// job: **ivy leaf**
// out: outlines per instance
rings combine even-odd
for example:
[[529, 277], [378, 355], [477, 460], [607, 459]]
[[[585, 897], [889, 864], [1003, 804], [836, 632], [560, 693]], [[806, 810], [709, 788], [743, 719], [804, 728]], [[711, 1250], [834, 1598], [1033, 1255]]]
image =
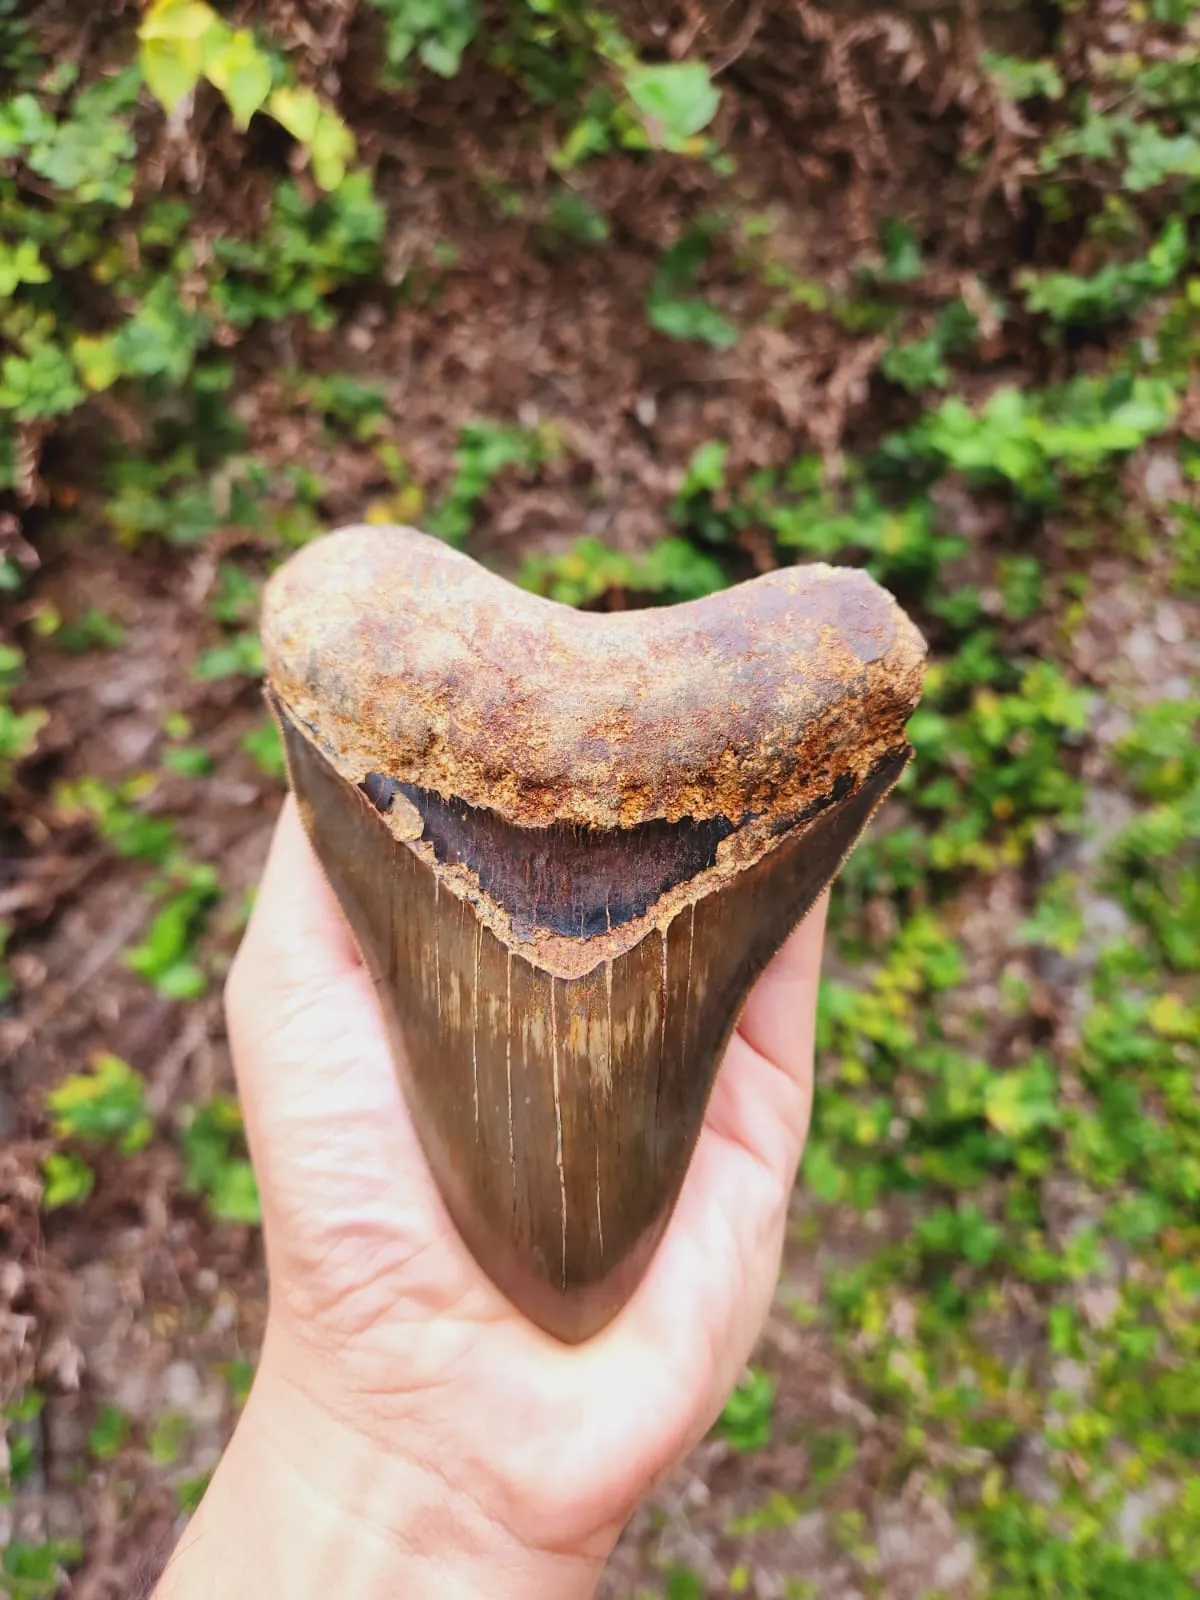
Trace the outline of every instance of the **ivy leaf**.
[[605, 217], [583, 198], [569, 189], [564, 189], [551, 195], [547, 205], [547, 221], [559, 232], [581, 243], [588, 244], [602, 243], [610, 237], [610, 227]]
[[230, 1096], [218, 1095], [208, 1105], [193, 1108], [191, 1121], [184, 1132], [182, 1141], [185, 1160], [185, 1187], [190, 1192], [207, 1194], [212, 1214], [219, 1220], [253, 1226], [261, 1223], [261, 1209], [258, 1189], [251, 1164], [244, 1154], [243, 1121], [238, 1103]]
[[701, 231], [694, 228], [681, 237], [663, 256], [650, 289], [647, 301], [647, 312], [652, 325], [667, 336], [684, 341], [696, 340], [721, 350], [730, 349], [738, 340], [738, 330], [703, 297], [688, 293], [711, 249], [710, 239]]
[[672, 299], [651, 299], [648, 305], [649, 320], [658, 331], [676, 340], [701, 342], [719, 350], [731, 349], [738, 340], [738, 329], [701, 297], [683, 297]]
[[121, 376], [122, 367], [114, 336], [110, 334], [95, 336], [80, 333], [74, 340], [71, 347], [76, 367], [86, 387], [94, 393], [108, 389]]
[[193, 91], [203, 72], [206, 44], [214, 28], [224, 26], [211, 7], [202, 0], [154, 0], [138, 31], [142, 71], [150, 91], [169, 115]]
[[1200, 176], [1200, 142], [1190, 132], [1169, 137], [1150, 121], [1131, 128], [1127, 143], [1127, 163], [1123, 176], [1124, 183], [1132, 192], [1139, 193], [1157, 187], [1172, 178], [1194, 179]]
[[28, 357], [14, 353], [6, 356], [0, 364], [0, 413], [10, 410], [18, 421], [34, 421], [73, 411], [86, 397], [76, 381], [74, 366], [62, 351], [51, 344], [37, 344]]
[[228, 1160], [219, 1172], [213, 1187], [210, 1201], [213, 1215], [219, 1220], [246, 1226], [258, 1226], [262, 1220], [260, 1196], [251, 1163], [245, 1158]]
[[880, 275], [884, 281], [901, 284], [911, 283], [919, 279], [925, 271], [917, 235], [913, 228], [899, 218], [887, 218], [880, 227], [880, 241], [884, 256], [884, 268]]
[[761, 1448], [770, 1441], [776, 1389], [776, 1382], [763, 1370], [750, 1367], [729, 1397], [714, 1431], [724, 1438], [739, 1452], [746, 1452]]
[[152, 1135], [153, 1129], [145, 1110], [145, 1085], [140, 1075], [123, 1060], [109, 1053], [101, 1053], [95, 1059], [92, 1072], [70, 1076], [47, 1095], [47, 1104], [54, 1118], [54, 1131], [58, 1137], [73, 1137], [95, 1146], [116, 1142], [126, 1154], [142, 1148]]
[[1001, 96], [1016, 103], [1039, 97], [1055, 100], [1061, 99], [1065, 92], [1064, 82], [1056, 64], [1049, 59], [1031, 60], [1003, 55], [987, 49], [980, 56], [980, 64], [992, 80]]
[[280, 87], [271, 94], [267, 108], [272, 116], [300, 143], [310, 146], [322, 115], [322, 109], [319, 99], [312, 90]]
[[130, 1431], [130, 1419], [119, 1409], [111, 1404], [104, 1404], [101, 1408], [96, 1422], [89, 1434], [89, 1451], [99, 1461], [109, 1461], [114, 1459], [124, 1447]]
[[53, 1151], [46, 1155], [41, 1164], [44, 1183], [41, 1203], [45, 1211], [83, 1202], [91, 1195], [95, 1182], [95, 1175], [87, 1163], [73, 1153]]
[[319, 186], [326, 191], [338, 188], [345, 177], [348, 163], [355, 151], [355, 141], [348, 127], [336, 113], [324, 106], [312, 90], [281, 87], [275, 90], [267, 103], [267, 109], [294, 138], [308, 148], [315, 178]]
[[198, 43], [188, 47], [151, 39], [143, 41], [140, 52], [142, 69], [150, 91], [168, 114], [174, 111], [194, 89], [201, 75], [202, 51]]
[[1055, 1079], [1051, 1067], [1044, 1059], [1036, 1059], [1023, 1068], [1003, 1073], [991, 1079], [985, 1090], [984, 1110], [987, 1120], [995, 1130], [1008, 1138], [1020, 1140], [1042, 1128], [1054, 1126], [1061, 1122], [1061, 1113], [1057, 1104]]
[[700, 62], [680, 62], [655, 65], [637, 65], [627, 71], [624, 78], [625, 88], [634, 104], [641, 113], [652, 138], [669, 149], [678, 149], [710, 124], [720, 104], [720, 94], [713, 84], [707, 66]]
[[220, 20], [212, 7], [203, 0], [153, 0], [138, 30], [139, 38], [144, 41], [152, 39], [172, 42], [203, 39]]
[[207, 318], [188, 310], [170, 280], [163, 277], [144, 297], [133, 316], [113, 336], [113, 355], [123, 375], [149, 377], [161, 375], [181, 384], [191, 369], [197, 349], [208, 330]]
[[12, 249], [0, 243], [0, 301], [9, 300], [19, 284], [38, 284], [50, 281], [50, 271], [41, 259], [37, 242], [31, 239], [22, 239]]
[[819, 1202], [829, 1205], [834, 1204], [843, 1198], [846, 1190], [846, 1179], [828, 1143], [822, 1142], [811, 1142], [808, 1148], [803, 1165], [803, 1181], [808, 1192]]
[[269, 57], [258, 46], [249, 29], [228, 30], [221, 28], [219, 37], [209, 43], [204, 62], [205, 75], [223, 94], [231, 110], [236, 127], [240, 130], [247, 128], [254, 114], [264, 106], [272, 88], [272, 72]]
[[327, 109], [323, 108], [309, 145], [314, 177], [321, 188], [328, 191], [338, 188], [345, 177], [348, 162], [353, 157], [355, 149], [354, 137], [342, 119]]

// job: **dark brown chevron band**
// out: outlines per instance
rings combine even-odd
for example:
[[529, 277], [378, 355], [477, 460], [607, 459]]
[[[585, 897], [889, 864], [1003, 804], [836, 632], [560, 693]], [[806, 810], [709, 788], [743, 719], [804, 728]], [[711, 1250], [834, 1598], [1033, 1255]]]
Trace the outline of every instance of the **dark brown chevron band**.
[[602, 1328], [631, 1296], [670, 1217], [698, 1134], [719, 1061], [751, 983], [834, 874], [909, 759], [904, 726], [920, 695], [925, 645], [893, 600], [859, 570], [788, 568], [689, 605], [604, 616], [577, 612], [519, 591], [449, 548], [410, 529], [345, 529], [301, 550], [270, 580], [262, 619], [270, 693], [305, 826], [373, 975], [402, 1084], [427, 1157], [454, 1221], [484, 1270], [524, 1313], [560, 1339], [579, 1342]]

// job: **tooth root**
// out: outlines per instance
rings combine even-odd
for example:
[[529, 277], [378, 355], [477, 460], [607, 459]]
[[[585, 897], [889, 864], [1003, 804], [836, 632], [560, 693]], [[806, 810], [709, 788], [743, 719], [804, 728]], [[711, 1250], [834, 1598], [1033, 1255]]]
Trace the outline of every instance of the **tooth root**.
[[292, 781], [310, 837], [374, 977], [406, 1098], [430, 1165], [457, 1228], [485, 1271], [520, 1310], [560, 1340], [579, 1341], [602, 1329], [636, 1289], [669, 1218], [694, 1148], [721, 1055], [751, 982], [830, 879], [905, 763], [903, 754], [886, 762], [849, 797], [660, 927], [653, 923], [632, 946], [572, 978], [538, 966], [536, 946], [504, 941], [436, 863], [393, 835], [369, 801], [340, 775], [276, 700]]

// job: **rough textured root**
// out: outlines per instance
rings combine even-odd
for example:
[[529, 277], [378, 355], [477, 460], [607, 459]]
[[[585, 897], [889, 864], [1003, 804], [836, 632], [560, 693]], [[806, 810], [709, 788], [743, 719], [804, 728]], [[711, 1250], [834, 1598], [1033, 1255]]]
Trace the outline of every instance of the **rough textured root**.
[[351, 528], [305, 547], [272, 578], [264, 600], [263, 637], [270, 686], [351, 783], [376, 772], [491, 811], [517, 826], [542, 827], [553, 822], [612, 829], [665, 820], [724, 818], [738, 826], [749, 810], [773, 826], [828, 791], [832, 777], [852, 766], [860, 777], [880, 754], [897, 747], [922, 685], [925, 642], [892, 599], [859, 569], [813, 566], [782, 569], [699, 601], [658, 610], [602, 616], [572, 610], [516, 589], [445, 546], [410, 529]]
[[562, 977], [575, 977], [627, 950], [762, 859], [823, 812], [846, 801], [907, 748], [904, 726], [921, 692], [925, 643], [894, 601], [861, 571], [817, 566], [778, 571], [695, 603], [607, 617], [581, 613], [525, 594], [412, 529], [346, 529], [306, 548], [277, 573], [267, 591], [262, 628], [272, 695], [297, 734], [312, 740], [343, 781], [359, 789], [382, 829], [435, 868], [439, 889], [468, 902], [496, 938]]

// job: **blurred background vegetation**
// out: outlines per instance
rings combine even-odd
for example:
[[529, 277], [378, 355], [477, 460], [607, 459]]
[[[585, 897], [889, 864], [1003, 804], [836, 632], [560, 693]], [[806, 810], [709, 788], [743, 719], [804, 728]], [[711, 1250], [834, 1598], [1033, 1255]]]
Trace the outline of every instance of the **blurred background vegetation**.
[[605, 1579], [611, 1597], [752, 1594], [771, 1600], [1183, 1600], [1200, 1586], [1200, 277], [1200, 6], [1195, 0], [741, 1], [591, 8], [574, 0], [161, 0], [96, 7], [0, 0], [0, 1442], [0, 1594], [121, 1596], [139, 1551], [194, 1507], [251, 1380], [264, 1303], [256, 1192], [233, 1094], [219, 1000], [283, 785], [280, 751], [258, 696], [257, 594], [273, 563], [338, 521], [416, 522], [541, 594], [598, 609], [679, 601], [789, 561], [865, 564], [920, 620], [934, 655], [911, 771], [840, 881], [822, 1006], [818, 1106], [778, 1303], [759, 1355], [713, 1436], [633, 1524]]

